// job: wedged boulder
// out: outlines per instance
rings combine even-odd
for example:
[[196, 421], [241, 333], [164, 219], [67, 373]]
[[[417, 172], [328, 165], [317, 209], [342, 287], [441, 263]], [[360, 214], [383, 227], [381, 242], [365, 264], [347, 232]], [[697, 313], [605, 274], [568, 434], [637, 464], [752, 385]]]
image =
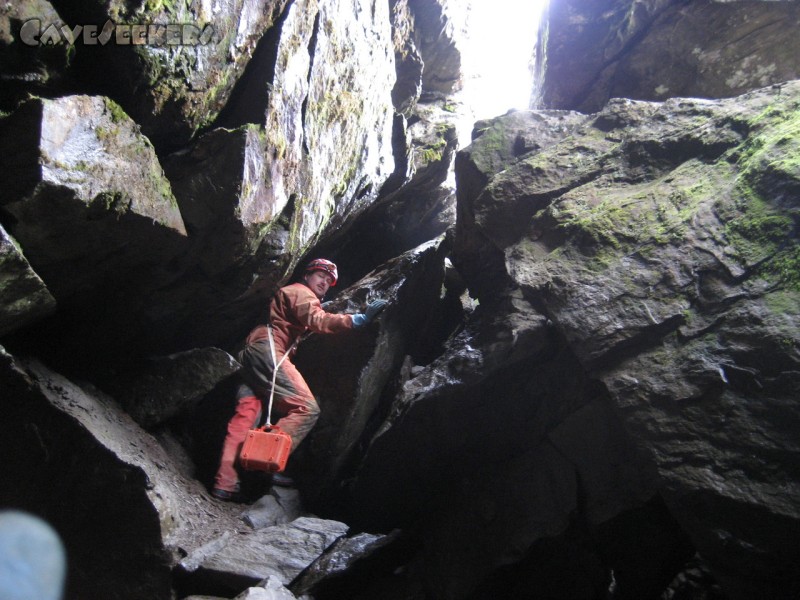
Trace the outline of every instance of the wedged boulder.
[[270, 576], [283, 585], [287, 585], [299, 574], [338, 539], [346, 534], [348, 526], [340, 522], [310, 517], [300, 517], [290, 523], [253, 531], [237, 536], [227, 536], [219, 543], [214, 542], [214, 551], [204, 551], [200, 560], [196, 560], [190, 555], [180, 563], [186, 572], [186, 576], [197, 582], [204, 582], [238, 593]]
[[[164, 160], [164, 168], [172, 185], [189, 233], [189, 250], [181, 262], [188, 267], [180, 279], [162, 290], [159, 304], [178, 308], [162, 317], [157, 329], [167, 332], [163, 340], [171, 350], [177, 351], [193, 346], [213, 345], [235, 347], [246, 335], [253, 323], [265, 318], [270, 296], [291, 272], [297, 257], [290, 252], [291, 231], [297, 230], [290, 224], [295, 205], [286, 205], [287, 196], [281, 196], [282, 205], [273, 190], [279, 173], [271, 171], [274, 148], [267, 146], [262, 126], [251, 124], [231, 130], [218, 128], [199, 138], [189, 149], [169, 155]], [[316, 204], [310, 201], [308, 210], [315, 211]], [[153, 347], [164, 347], [163, 343], [155, 343]]]
[[653, 463], [634, 446], [599, 387], [586, 376], [573, 354], [560, 342], [554, 329], [518, 291], [493, 304], [481, 303], [468, 319], [464, 330], [446, 343], [445, 353], [428, 366], [413, 369], [394, 399], [393, 407], [368, 447], [352, 487], [352, 524], [371, 530], [399, 523], [415, 529], [424, 540], [424, 550], [415, 562], [414, 572], [424, 579], [424, 592], [438, 598], [466, 598], [499, 568], [523, 560], [537, 543], [565, 532], [577, 517], [584, 527], [593, 528], [648, 501], [657, 491]]
[[188, 412], [221, 382], [236, 373], [240, 367], [239, 363], [225, 351], [215, 348], [204, 348], [191, 350], [162, 357], [154, 357], [141, 361], [136, 370], [117, 374], [107, 383], [109, 391], [138, 424], [147, 429], [151, 429], [183, 413]]
[[[650, 451], [658, 469], [661, 494], [731, 597], [790, 596], [798, 590], [796, 537], [800, 526], [797, 445], [793, 432], [799, 417], [791, 401], [797, 388], [800, 319], [797, 270], [797, 206], [794, 193], [800, 173], [795, 162], [784, 158], [798, 143], [793, 108], [800, 97], [800, 83], [793, 82], [722, 101], [676, 99], [660, 104], [616, 100], [598, 114], [585, 116], [558, 141], [527, 154], [480, 188], [465, 190], [459, 214], [480, 214], [458, 233], [470, 236], [460, 247], [495, 257], [493, 276], [515, 286], [549, 318], [590, 375], [604, 383], [629, 432]], [[477, 272], [467, 273], [467, 283], [481, 286]], [[546, 120], [552, 113], [535, 113]]]
[[614, 0], [568, 0], [548, 4], [546, 38], [539, 40], [547, 45], [539, 58], [544, 68], [543, 82], [539, 82], [542, 107], [593, 112], [600, 110], [610, 98], [622, 97], [641, 100], [663, 100], [673, 97], [723, 98], [736, 96], [751, 90], [800, 77], [800, 46], [794, 26], [800, 16], [800, 6], [795, 2], [752, 1], [748, 2], [661, 0], [626, 1]]
[[[2, 156], [0, 204], [9, 218], [4, 219], [6, 227], [22, 247], [26, 257], [60, 302], [76, 297], [82, 300], [104, 284], [130, 285], [132, 276], [145, 268], [162, 269], [186, 241], [184, 225], [173, 195], [152, 147], [136, 126], [113, 101], [97, 96], [69, 96], [53, 100], [33, 99], [0, 121]], [[146, 280], [134, 282], [145, 286]]]
[[[525, 225], [528, 206], [538, 200], [530, 192], [513, 191], [516, 196], [514, 206], [522, 210], [512, 212], [508, 210], [508, 203], [504, 203], [501, 210], [494, 210], [496, 204], [486, 187], [494, 175], [506, 169], [528, 153], [554, 145], [586, 118], [577, 112], [557, 111], [512, 111], [500, 119], [476, 122], [472, 136], [473, 143], [457, 153], [455, 160], [455, 174], [457, 185], [457, 214], [452, 261], [469, 283], [470, 293], [476, 298], [489, 297], [501, 293], [510, 284], [503, 267], [504, 259], [503, 252], [484, 239], [487, 234], [482, 224], [499, 214], [505, 222], [489, 229], [494, 234], [505, 235], [505, 231], [513, 232]], [[551, 165], [543, 162], [519, 177], [523, 184], [532, 181], [540, 182], [543, 187], [550, 178], [549, 168], [560, 172], [557, 161]], [[543, 194], [539, 202], [546, 202], [547, 195]], [[576, 179], [582, 178], [576, 171]]]
[[44, 283], [29, 265], [16, 241], [0, 225], [0, 289], [2, 293], [0, 301], [0, 336], [7, 334], [55, 311], [56, 302]]
[[383, 247], [383, 253], [388, 256], [397, 255], [415, 246], [443, 234], [455, 221], [455, 190], [449, 178], [458, 144], [458, 126], [460, 117], [448, 108], [447, 101], [417, 103], [407, 128], [407, 136], [409, 140], [409, 177], [399, 189], [383, 197], [361, 226], [373, 232], [374, 240], [363, 240], [371, 247]]
[[384, 298], [390, 302], [377, 321], [366, 328], [331, 336], [313, 335], [299, 346], [295, 362], [315, 395], [319, 398], [321, 416], [315, 427], [297, 451], [294, 461], [307, 505], [313, 511], [332, 515], [341, 493], [339, 482], [349, 471], [362, 449], [360, 445], [380, 421], [380, 414], [388, 409], [383, 397], [385, 388], [408, 354], [422, 352], [420, 332], [424, 332], [427, 322], [437, 305], [442, 284], [445, 246], [437, 240], [407, 252], [355, 283], [334, 299], [326, 309], [338, 313], [364, 312], [366, 302], [374, 298]]
[[0, 383], [4, 414], [1, 439], [3, 456], [0, 501], [5, 506], [21, 506], [47, 519], [61, 536], [68, 554], [68, 595], [76, 597], [122, 599], [146, 598], [172, 599], [171, 568], [179, 558], [217, 535], [220, 528], [236, 531], [241, 523], [205, 497], [203, 488], [195, 481], [183, 477], [164, 449], [106, 396], [92, 390], [82, 388], [35, 361], [16, 359], [3, 350], [0, 356]]
[[416, 177], [438, 185], [446, 179], [454, 155], [457, 142], [457, 118], [452, 110], [448, 110], [444, 102], [430, 102], [422, 104], [418, 104], [414, 112], [414, 118], [409, 124], [409, 133], [412, 139], [412, 155], [413, 171]]
[[55, 100], [32, 99], [0, 121], [0, 134], [5, 150], [3, 161], [5, 167], [13, 170], [13, 175], [4, 169], [3, 183], [4, 187], [0, 203], [20, 221], [18, 202], [32, 202], [48, 194], [65, 199], [74, 199], [94, 209], [91, 217], [102, 218], [104, 210], [115, 210], [115, 217], [122, 218], [129, 212], [185, 235], [185, 228], [173, 195], [150, 142], [139, 131], [136, 125], [115, 102], [102, 96], [63, 96]]

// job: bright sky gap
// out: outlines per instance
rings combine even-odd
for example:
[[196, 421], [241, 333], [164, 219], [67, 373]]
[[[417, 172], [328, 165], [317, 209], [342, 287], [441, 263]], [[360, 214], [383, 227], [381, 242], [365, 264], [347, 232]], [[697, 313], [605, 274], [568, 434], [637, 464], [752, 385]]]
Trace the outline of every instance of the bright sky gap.
[[476, 119], [483, 119], [501, 115], [512, 109], [528, 109], [533, 84], [530, 66], [541, 16], [549, 0], [473, 0], [467, 10], [466, 23], [468, 42], [462, 53], [463, 67], [465, 75], [463, 100], [471, 106]]

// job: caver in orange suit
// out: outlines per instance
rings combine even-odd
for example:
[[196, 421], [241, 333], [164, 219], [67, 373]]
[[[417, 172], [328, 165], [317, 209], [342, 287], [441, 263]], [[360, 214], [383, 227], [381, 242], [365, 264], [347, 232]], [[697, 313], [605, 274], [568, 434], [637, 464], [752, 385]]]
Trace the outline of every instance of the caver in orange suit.
[[[337, 333], [365, 324], [372, 318], [361, 314], [343, 315], [328, 313], [321, 308], [320, 299], [331, 285], [336, 283], [336, 266], [328, 261], [317, 259], [309, 264], [303, 282], [289, 285], [280, 289], [271, 303], [270, 318], [277, 361], [281, 360], [288, 349], [290, 353], [279, 366], [274, 395], [274, 408], [277, 413], [285, 415], [275, 424], [292, 437], [293, 452], [313, 427], [319, 417], [319, 407], [305, 381], [292, 362], [295, 341], [307, 332], [322, 333]], [[267, 325], [254, 328], [247, 339], [245, 348], [240, 355], [245, 383], [239, 387], [237, 409], [229, 424], [213, 492], [216, 497], [226, 500], [238, 492], [239, 480], [234, 464], [248, 432], [261, 418], [262, 400], [269, 398], [273, 372], [273, 360], [269, 345]]]

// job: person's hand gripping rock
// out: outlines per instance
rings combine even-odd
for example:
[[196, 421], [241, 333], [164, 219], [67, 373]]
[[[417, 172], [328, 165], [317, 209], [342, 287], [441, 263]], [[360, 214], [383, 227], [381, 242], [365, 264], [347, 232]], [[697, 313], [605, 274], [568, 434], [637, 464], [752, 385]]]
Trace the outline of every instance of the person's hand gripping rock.
[[368, 303], [365, 312], [353, 315], [353, 323], [356, 328], [365, 326], [373, 321], [376, 317], [385, 307], [389, 303], [385, 300], [381, 299], [377, 299]]

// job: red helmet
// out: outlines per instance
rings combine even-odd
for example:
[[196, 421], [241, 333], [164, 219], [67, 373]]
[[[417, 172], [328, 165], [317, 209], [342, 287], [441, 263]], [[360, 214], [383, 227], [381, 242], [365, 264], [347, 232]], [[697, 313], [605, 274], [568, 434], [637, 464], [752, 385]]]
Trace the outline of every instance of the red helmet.
[[332, 262], [328, 260], [319, 258], [320, 259], [315, 259], [308, 263], [304, 272], [309, 273], [315, 271], [322, 271], [332, 276], [333, 280], [331, 284], [331, 288], [336, 285], [338, 277], [338, 271], [336, 265]]

